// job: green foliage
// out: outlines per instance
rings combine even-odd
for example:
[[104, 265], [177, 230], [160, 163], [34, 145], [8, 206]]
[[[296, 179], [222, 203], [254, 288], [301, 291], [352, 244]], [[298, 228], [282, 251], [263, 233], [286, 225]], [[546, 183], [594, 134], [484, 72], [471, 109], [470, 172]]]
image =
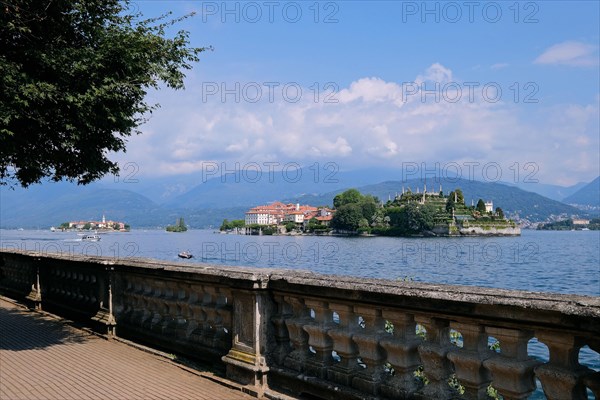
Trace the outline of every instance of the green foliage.
[[500, 219], [504, 219], [505, 217], [504, 213], [502, 209], [503, 208], [497, 207], [495, 211], [498, 216]]
[[187, 231], [187, 227], [184, 222], [184, 218], [178, 218], [176, 225], [170, 225], [166, 227], [166, 231], [169, 232], [183, 232]]
[[83, 227], [84, 230], [90, 230], [92, 227], [91, 223], [86, 223]]
[[286, 232], [290, 232], [296, 229], [296, 224], [294, 222], [290, 221], [285, 224]]
[[349, 189], [342, 193], [335, 196], [333, 200], [333, 207], [337, 209], [342, 206], [353, 203], [359, 203], [363, 199], [363, 195], [356, 189]]
[[357, 203], [351, 203], [349, 204], [345, 204], [338, 207], [336, 212], [333, 217], [331, 222], [331, 226], [337, 230], [348, 231], [354, 232], [358, 230], [360, 223], [363, 218], [362, 207]]
[[55, 181], [65, 179], [83, 184], [96, 180], [108, 173], [119, 173], [118, 164], [108, 159], [109, 153], [125, 150], [127, 137], [139, 132], [137, 128], [157, 106], [146, 102], [148, 89], [158, 89], [162, 84], [173, 89], [183, 89], [184, 73], [205, 49], [189, 47], [188, 32], [180, 31], [170, 38], [166, 36], [166, 29], [185, 17], [171, 21], [168, 14], [157, 18], [143, 19], [141, 15], [127, 15], [128, 0], [16, 0], [3, 3], [0, 9], [0, 106], [0, 184], [16, 182], [25, 187], [47, 177]]
[[62, 229], [68, 229], [69, 227], [69, 222], [64, 222], [60, 224], [59, 228]]
[[243, 228], [245, 225], [245, 220], [236, 220], [228, 221], [228, 219], [224, 219], [220, 227], [220, 231], [231, 230], [237, 228]]
[[476, 206], [476, 210], [482, 214], [484, 214], [486, 211], [485, 204], [483, 200], [481, 199], [479, 199]]

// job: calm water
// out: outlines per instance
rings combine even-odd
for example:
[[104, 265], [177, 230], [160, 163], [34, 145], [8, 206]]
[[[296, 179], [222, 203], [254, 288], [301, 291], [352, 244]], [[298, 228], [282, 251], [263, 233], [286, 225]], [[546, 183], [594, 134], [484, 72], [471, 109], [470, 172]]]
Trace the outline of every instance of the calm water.
[[0, 230], [0, 245], [4, 248], [14, 248], [71, 254], [102, 255], [112, 257], [143, 257], [161, 259], [171, 262], [180, 262], [177, 253], [186, 249], [196, 257], [188, 261], [230, 265], [313, 270], [320, 273], [393, 279], [409, 277], [415, 281], [458, 284], [503, 288], [600, 296], [600, 231], [577, 231], [557, 232], [524, 230], [521, 237], [493, 238], [354, 238], [299, 236], [246, 236], [216, 233], [206, 230], [192, 230], [185, 233], [169, 233], [159, 230], [134, 230], [128, 233], [102, 233], [100, 242], [83, 242], [76, 233], [68, 232]]
[[[205, 262], [215, 264], [312, 270], [319, 273], [393, 279], [408, 277], [416, 281], [480, 286], [500, 288], [600, 296], [600, 231], [570, 231], [560, 232], [524, 230], [521, 237], [501, 238], [359, 238], [296, 236], [245, 236], [217, 233], [206, 230], [192, 230], [185, 233], [168, 233], [161, 230], [134, 230], [128, 233], [102, 233], [100, 242], [82, 242], [79, 235], [69, 232], [0, 230], [0, 246], [6, 248], [115, 257], [143, 257], [161, 259], [171, 262], [180, 262], [177, 253], [186, 249], [196, 257], [185, 262]], [[585, 348], [580, 355], [582, 363], [600, 370], [599, 355]], [[530, 350], [532, 355], [547, 360], [547, 349], [532, 339]]]

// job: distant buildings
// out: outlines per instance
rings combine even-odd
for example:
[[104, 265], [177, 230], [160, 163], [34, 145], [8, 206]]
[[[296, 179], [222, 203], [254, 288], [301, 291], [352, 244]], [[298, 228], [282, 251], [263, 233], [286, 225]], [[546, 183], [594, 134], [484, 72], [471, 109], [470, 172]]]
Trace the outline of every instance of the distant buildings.
[[328, 225], [335, 211], [325, 207], [318, 208], [313, 206], [296, 204], [285, 204], [281, 202], [275, 202], [268, 205], [255, 206], [245, 213], [245, 225], [280, 225], [288, 222], [292, 222], [298, 225], [307, 225], [313, 218], [323, 225]]
[[74, 229], [81, 230], [85, 229], [98, 230], [107, 230], [124, 231], [128, 230], [129, 226], [123, 222], [118, 221], [106, 220], [104, 214], [101, 221], [74, 221], [68, 222], [68, 229]]

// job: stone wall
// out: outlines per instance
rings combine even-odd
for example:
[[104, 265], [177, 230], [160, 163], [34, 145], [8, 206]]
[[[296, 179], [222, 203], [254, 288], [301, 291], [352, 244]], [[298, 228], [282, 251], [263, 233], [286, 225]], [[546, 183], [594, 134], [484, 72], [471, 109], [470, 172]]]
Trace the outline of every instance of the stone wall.
[[[76, 257], [3, 250], [0, 254], [0, 293], [90, 324], [107, 332], [212, 363], [258, 396], [273, 388], [330, 399], [401, 398], [430, 399], [485, 399], [490, 384], [506, 399], [526, 399], [535, 389], [535, 377], [541, 382], [547, 399], [585, 399], [589, 388], [600, 399], [600, 374], [579, 364], [579, 350], [586, 345], [600, 353], [600, 298], [592, 297], [320, 275], [309, 272], [226, 267], [202, 264], [171, 264], [156, 260]], [[544, 363], [529, 356], [526, 343], [534, 336], [549, 348], [550, 360]], [[493, 351], [488, 347], [490, 336], [500, 341], [500, 351]]]

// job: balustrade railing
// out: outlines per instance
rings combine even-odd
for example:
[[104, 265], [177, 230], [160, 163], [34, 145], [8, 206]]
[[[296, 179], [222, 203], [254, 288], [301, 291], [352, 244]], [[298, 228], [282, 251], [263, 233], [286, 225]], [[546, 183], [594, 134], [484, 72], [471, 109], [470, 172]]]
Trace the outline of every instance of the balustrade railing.
[[[67, 257], [4, 250], [0, 254], [0, 291], [6, 295], [31, 301], [36, 305], [101, 325], [110, 333], [145, 342], [194, 358], [204, 359], [225, 370], [229, 378], [241, 383], [259, 397], [272, 388], [295, 394], [305, 393], [328, 399], [487, 399], [497, 393], [507, 400], [527, 398], [540, 389], [549, 400], [600, 398], [600, 373], [579, 363], [581, 347], [589, 346], [588, 352], [600, 352], [600, 297], [581, 296], [327, 276], [302, 272], [159, 263], [155, 260], [113, 260], [106, 258]], [[533, 358], [527, 346], [533, 338], [548, 347], [549, 359]]]

